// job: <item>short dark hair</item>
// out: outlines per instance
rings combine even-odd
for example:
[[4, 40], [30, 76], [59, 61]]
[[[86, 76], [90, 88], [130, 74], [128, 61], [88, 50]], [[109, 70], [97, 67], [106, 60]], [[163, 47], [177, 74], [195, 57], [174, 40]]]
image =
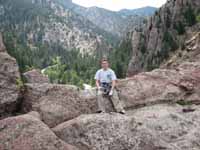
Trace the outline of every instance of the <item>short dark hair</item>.
[[101, 63], [105, 61], [108, 62], [109, 62], [107, 58], [102, 58], [101, 61]]

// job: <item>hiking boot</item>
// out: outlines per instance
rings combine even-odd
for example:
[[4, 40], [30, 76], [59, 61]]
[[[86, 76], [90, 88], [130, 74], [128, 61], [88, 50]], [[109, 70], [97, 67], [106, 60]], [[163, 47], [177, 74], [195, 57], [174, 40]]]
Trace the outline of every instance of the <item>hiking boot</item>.
[[105, 113], [105, 111], [100, 110], [95, 113]]
[[125, 114], [126, 113], [125, 110], [123, 110], [118, 113], [122, 114]]

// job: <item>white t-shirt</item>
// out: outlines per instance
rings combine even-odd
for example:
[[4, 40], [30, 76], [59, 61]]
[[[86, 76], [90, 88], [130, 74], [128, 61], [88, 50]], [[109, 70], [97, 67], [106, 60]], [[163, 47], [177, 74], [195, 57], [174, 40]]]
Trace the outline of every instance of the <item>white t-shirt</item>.
[[99, 80], [102, 84], [102, 82], [111, 83], [112, 81], [117, 79], [117, 78], [114, 71], [112, 69], [108, 68], [107, 70], [101, 69], [100, 69], [96, 72], [95, 79], [95, 80]]

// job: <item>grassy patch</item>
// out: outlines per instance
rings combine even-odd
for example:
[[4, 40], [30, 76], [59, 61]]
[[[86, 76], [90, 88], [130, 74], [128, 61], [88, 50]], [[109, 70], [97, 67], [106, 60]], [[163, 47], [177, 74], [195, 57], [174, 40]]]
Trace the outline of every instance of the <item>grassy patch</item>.
[[177, 104], [184, 106], [188, 105], [192, 105], [193, 103], [190, 101], [181, 100], [177, 101]]

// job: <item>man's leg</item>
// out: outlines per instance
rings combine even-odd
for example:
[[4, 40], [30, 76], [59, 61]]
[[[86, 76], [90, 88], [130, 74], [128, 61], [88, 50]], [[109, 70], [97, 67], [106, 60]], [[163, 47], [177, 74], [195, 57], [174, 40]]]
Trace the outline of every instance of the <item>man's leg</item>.
[[103, 92], [101, 90], [97, 90], [97, 99], [98, 111], [96, 112], [105, 112], [105, 108], [103, 96]]
[[115, 88], [113, 91], [113, 95], [110, 97], [116, 111], [120, 113], [125, 113], [125, 111], [120, 100], [117, 92]]

